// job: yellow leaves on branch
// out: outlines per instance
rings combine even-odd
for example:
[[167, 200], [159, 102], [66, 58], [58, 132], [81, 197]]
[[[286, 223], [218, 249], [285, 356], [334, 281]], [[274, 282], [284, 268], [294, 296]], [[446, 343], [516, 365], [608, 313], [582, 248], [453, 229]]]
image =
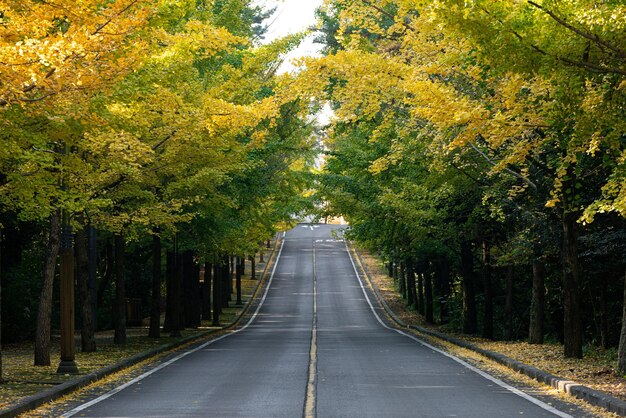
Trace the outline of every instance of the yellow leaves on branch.
[[0, 86], [0, 104], [38, 102], [55, 94], [90, 89], [96, 90], [110, 85], [132, 70], [133, 66], [141, 60], [146, 44], [134, 35], [147, 24], [151, 11], [152, 0], [115, 0], [104, 3], [99, 0], [86, 0], [77, 2], [25, 0], [21, 1], [1, 0], [0, 6], [0, 78], [4, 81]]
[[235, 46], [245, 44], [246, 40], [230, 33], [227, 29], [215, 27], [208, 23], [195, 20], [191, 20], [185, 25], [184, 30], [175, 33], [171, 33], [162, 28], [153, 32], [153, 40], [155, 44], [155, 54], [154, 58], [158, 61], [163, 60], [183, 60], [189, 62], [198, 59], [208, 58], [220, 53], [230, 52]]

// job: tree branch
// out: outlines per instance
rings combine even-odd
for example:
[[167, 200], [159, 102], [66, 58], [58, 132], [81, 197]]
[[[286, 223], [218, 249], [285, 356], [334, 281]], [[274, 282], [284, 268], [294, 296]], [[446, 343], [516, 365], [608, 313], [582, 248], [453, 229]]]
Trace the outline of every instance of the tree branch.
[[91, 34], [92, 36], [97, 34], [101, 32], [102, 29], [111, 23], [115, 19], [123, 14], [135, 5], [140, 0], [134, 0], [129, 3], [129, 4], [116, 14], [112, 16], [105, 22], [97, 27], [97, 29]]
[[[379, 12], [390, 18], [395, 20], [396, 16], [388, 12], [382, 8], [374, 4], [373, 4], [368, 0], [362, 0], [363, 3], [375, 9]], [[404, 22], [401, 22], [404, 27], [410, 30], [415, 32], [416, 30], [413, 26], [408, 23], [403, 21]]]
[[[523, 181], [530, 186], [535, 190], [539, 189], [536, 184], [526, 177], [507, 167], [503, 167], [504, 171]], [[495, 167], [495, 166], [499, 165], [492, 160], [483, 152], [470, 141], [469, 143], [471, 147], [491, 165]]]
[[589, 33], [575, 27], [564, 20], [551, 11], [538, 4], [531, 0], [527, 0], [529, 4], [541, 10], [550, 16], [550, 17], [563, 26], [582, 37], [589, 40], [614, 52], [619, 56], [626, 59], [626, 51], [624, 51], [612, 44], [602, 39], [597, 35]]

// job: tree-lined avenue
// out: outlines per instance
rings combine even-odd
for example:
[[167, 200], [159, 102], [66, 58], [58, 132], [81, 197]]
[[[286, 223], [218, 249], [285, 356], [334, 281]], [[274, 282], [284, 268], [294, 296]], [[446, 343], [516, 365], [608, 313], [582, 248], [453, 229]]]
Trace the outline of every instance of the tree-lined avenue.
[[[390, 328], [374, 313], [344, 241], [336, 238], [339, 227], [327, 225], [300, 225], [286, 233], [264, 301], [253, 320], [243, 330], [209, 344], [116, 393], [88, 407], [68, 411], [65, 416], [197, 416], [293, 417], [307, 415], [304, 398], [312, 396], [316, 415], [321, 417], [380, 416], [478, 416], [483, 417], [521, 415], [528, 416], [569, 416], [538, 400], [532, 403], [508, 390], [497, 379], [488, 380], [457, 361]], [[317, 299], [317, 367], [313, 369], [315, 388], [307, 394], [312, 336], [314, 295]]]

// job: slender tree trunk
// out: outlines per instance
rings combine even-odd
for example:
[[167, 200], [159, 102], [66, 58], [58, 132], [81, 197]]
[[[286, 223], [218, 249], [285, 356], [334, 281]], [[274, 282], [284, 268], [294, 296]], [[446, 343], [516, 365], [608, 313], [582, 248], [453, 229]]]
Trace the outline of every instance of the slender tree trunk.
[[417, 272], [417, 299], [416, 301], [417, 309], [420, 315], [424, 316], [425, 314], [424, 280], [424, 271], [421, 263], [419, 269]]
[[241, 267], [241, 275], [244, 276], [245, 276], [246, 272], [246, 262], [245, 264], [246, 257], [244, 253], [244, 256], [239, 259], [239, 260]]
[[449, 298], [451, 290], [450, 289], [450, 271], [448, 258], [445, 256], [441, 256], [438, 261], [438, 271], [440, 287], [439, 294], [440, 292], [440, 299], [439, 297], [440, 304], [439, 308], [440, 312], [440, 324], [446, 324], [449, 319]]
[[610, 348], [609, 338], [608, 336], [609, 332], [608, 317], [608, 279], [606, 275], [602, 275], [600, 281], [600, 328], [601, 346], [605, 349]]
[[543, 344], [544, 340], [544, 331], [545, 291], [545, 264], [539, 252], [535, 251], [532, 267], [533, 271], [532, 296], [530, 311], [529, 342], [531, 344]]
[[239, 257], [237, 257], [236, 262], [236, 298], [236, 305], [241, 306], [243, 305], [242, 298], [241, 278], [243, 273], [243, 265], [242, 260], [246, 260]]
[[234, 293], [235, 269], [235, 257], [230, 255], [229, 260], [230, 260], [229, 267], [228, 288], [228, 302], [232, 301], [232, 294]]
[[185, 327], [190, 328], [195, 326], [197, 321], [195, 315], [196, 310], [194, 297], [197, 292], [197, 288], [198, 276], [194, 277], [195, 267], [194, 269], [193, 251], [188, 250], [183, 253], [183, 302], [181, 306], [183, 313]]
[[93, 326], [94, 332], [98, 330], [98, 303], [97, 298], [98, 294], [97, 273], [97, 240], [96, 229], [91, 225], [87, 225], [88, 253], [88, 284], [90, 295], [89, 294], [91, 305]]
[[41, 287], [38, 310], [35, 339], [34, 362], [35, 366], [50, 366], [50, 340], [52, 307], [53, 285], [59, 252], [60, 246], [60, 213], [58, 210], [51, 216], [50, 223], [50, 229], [42, 273], [41, 282]]
[[564, 312], [564, 352], [566, 357], [577, 358], [582, 358], [582, 332], [580, 308], [579, 274], [578, 263], [578, 232], [577, 217], [576, 213], [570, 212], [565, 212], [563, 216], [563, 290]]
[[124, 237], [120, 234], [116, 234], [114, 239], [115, 241], [115, 297], [113, 313], [114, 311], [114, 344], [126, 344], [126, 305], [125, 282], [125, 244]]
[[407, 261], [405, 270], [406, 274], [406, 286], [407, 302], [407, 306], [411, 307], [416, 305], [416, 301], [415, 280], [415, 274], [414, 269], [412, 263]]
[[178, 252], [176, 259], [176, 268], [175, 272], [178, 285], [178, 303], [177, 307], [179, 314], [179, 328], [181, 331], [190, 326], [187, 323], [186, 308], [190, 308], [192, 301], [191, 299], [186, 299], [187, 295], [186, 286], [189, 283], [185, 283], [186, 270], [184, 253]]
[[475, 279], [472, 250], [470, 241], [464, 241], [461, 245], [461, 263], [462, 277], [463, 299], [463, 332], [467, 334], [475, 334], [477, 330], [477, 316], [475, 294]]
[[212, 263], [208, 261], [205, 261], [204, 268], [204, 281], [202, 289], [202, 320], [211, 320], [211, 287], [212, 267]]
[[505, 315], [504, 338], [506, 340], [511, 340], [513, 336], [513, 307], [514, 285], [514, 268], [511, 264], [506, 267], [506, 289], [504, 315]]
[[404, 299], [407, 299], [406, 284], [407, 271], [406, 270], [406, 262], [401, 262], [400, 265], [397, 275], [397, 278], [395, 278], [395, 282], [400, 294], [401, 294]]
[[182, 276], [183, 272], [182, 257], [176, 249], [173, 254], [171, 293], [171, 316], [169, 324], [170, 337], [181, 337], [182, 319], [181, 299], [182, 287]]
[[2, 262], [2, 257], [1, 257], [3, 241], [3, 230], [0, 226], [0, 384], [4, 382], [3, 374], [2, 341], [2, 331], [1, 333], [2, 326], [1, 313], [2, 311], [1, 306], [2, 308], [1, 300], [2, 302], [1, 295], [2, 287], [1, 283], [2, 273], [1, 275], [2, 269], [1, 270]]
[[84, 229], [75, 234], [76, 273], [76, 279], [78, 283], [79, 293], [79, 303], [81, 307], [81, 348], [82, 352], [90, 353], [96, 351], [96, 347], [95, 330], [93, 320], [94, 317], [92, 309], [91, 296], [91, 290], [89, 286], [89, 264], [87, 231]]
[[253, 254], [250, 258], [251, 267], [250, 268], [251, 271], [250, 276], [252, 280], [255, 280], [256, 278], [256, 263], [255, 254]]
[[97, 306], [103, 306], [105, 292], [110, 283], [112, 282], [114, 266], [114, 252], [112, 243], [110, 239], [107, 239], [105, 247], [105, 271], [102, 279], [99, 284], [98, 288], [97, 301]]
[[259, 253], [259, 261], [260, 263], [264, 263], [264, 252], [262, 248], [261, 249]]
[[624, 279], [623, 302], [623, 309], [621, 331], [619, 344], [618, 349], [618, 360], [617, 371], [619, 375], [624, 376], [626, 375], [626, 273]]
[[222, 293], [222, 284], [221, 259], [218, 255], [214, 260], [213, 290], [212, 296], [213, 310], [212, 326], [220, 326], [220, 317], [222, 305], [221, 301]]
[[202, 314], [202, 289], [200, 281], [200, 264], [194, 260], [192, 265], [193, 277], [194, 277], [193, 284], [195, 290], [193, 294], [193, 318], [194, 320], [192, 325], [197, 328], [201, 326]]
[[431, 324], [434, 323], [433, 302], [433, 294], [432, 275], [430, 271], [427, 271], [424, 276], [424, 281], [425, 303], [425, 316], [426, 322]]
[[227, 254], [223, 255], [223, 256], [221, 261], [222, 265], [220, 270], [222, 274], [221, 275], [222, 286], [221, 287], [222, 292], [221, 303], [221, 308], [228, 308], [231, 297], [231, 290], [232, 284], [230, 268], [230, 258]]
[[399, 264], [398, 262], [394, 260], [393, 262], [392, 271], [392, 276], [394, 283], [398, 283], [400, 279], [399, 270]]
[[483, 272], [484, 294], [484, 306], [483, 337], [489, 339], [494, 339], [493, 324], [493, 317], [494, 313], [493, 308], [493, 293], [492, 280], [491, 257], [491, 251], [490, 244], [484, 240], [482, 244], [483, 254]]
[[157, 234], [153, 235], [152, 250], [152, 281], [151, 304], [149, 334], [149, 338], [160, 338], [161, 304], [161, 239]]
[[167, 251], [166, 254], [166, 309], [164, 322], [163, 329], [164, 332], [169, 332], [171, 329], [171, 319], [172, 321], [174, 303], [173, 298], [174, 268], [175, 270], [175, 255], [174, 251]]

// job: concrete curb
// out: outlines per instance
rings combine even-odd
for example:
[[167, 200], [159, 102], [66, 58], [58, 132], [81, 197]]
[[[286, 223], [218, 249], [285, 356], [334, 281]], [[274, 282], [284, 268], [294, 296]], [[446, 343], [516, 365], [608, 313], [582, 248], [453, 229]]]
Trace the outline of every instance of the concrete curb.
[[118, 363], [110, 365], [96, 371], [68, 381], [25, 398], [0, 410], [0, 418], [11, 418], [37, 408], [46, 403], [51, 402], [103, 378], [167, 351], [173, 350], [195, 341], [199, 344], [204, 343], [204, 339], [212, 334], [236, 327], [240, 321], [248, 312], [250, 306], [257, 296], [260, 288], [267, 283], [267, 274], [269, 266], [275, 261], [273, 258], [277, 245], [280, 241], [277, 234], [273, 247], [262, 272], [252, 296], [247, 302], [245, 307], [235, 320], [229, 324], [218, 329], [210, 330], [186, 337], [176, 342], [163, 345], [142, 353], [137, 354]]
[[602, 408], [626, 418], [626, 402], [603, 392], [598, 391], [573, 381], [562, 378], [518, 361], [496, 352], [477, 347], [470, 343], [433, 330], [418, 326], [406, 324], [389, 307], [371, 278], [369, 271], [365, 266], [356, 247], [352, 244], [352, 248], [356, 254], [359, 266], [378, 301], [388, 315], [399, 327], [411, 329], [430, 336], [443, 340], [478, 353], [498, 363], [567, 394], [587, 402], [592, 405]]

